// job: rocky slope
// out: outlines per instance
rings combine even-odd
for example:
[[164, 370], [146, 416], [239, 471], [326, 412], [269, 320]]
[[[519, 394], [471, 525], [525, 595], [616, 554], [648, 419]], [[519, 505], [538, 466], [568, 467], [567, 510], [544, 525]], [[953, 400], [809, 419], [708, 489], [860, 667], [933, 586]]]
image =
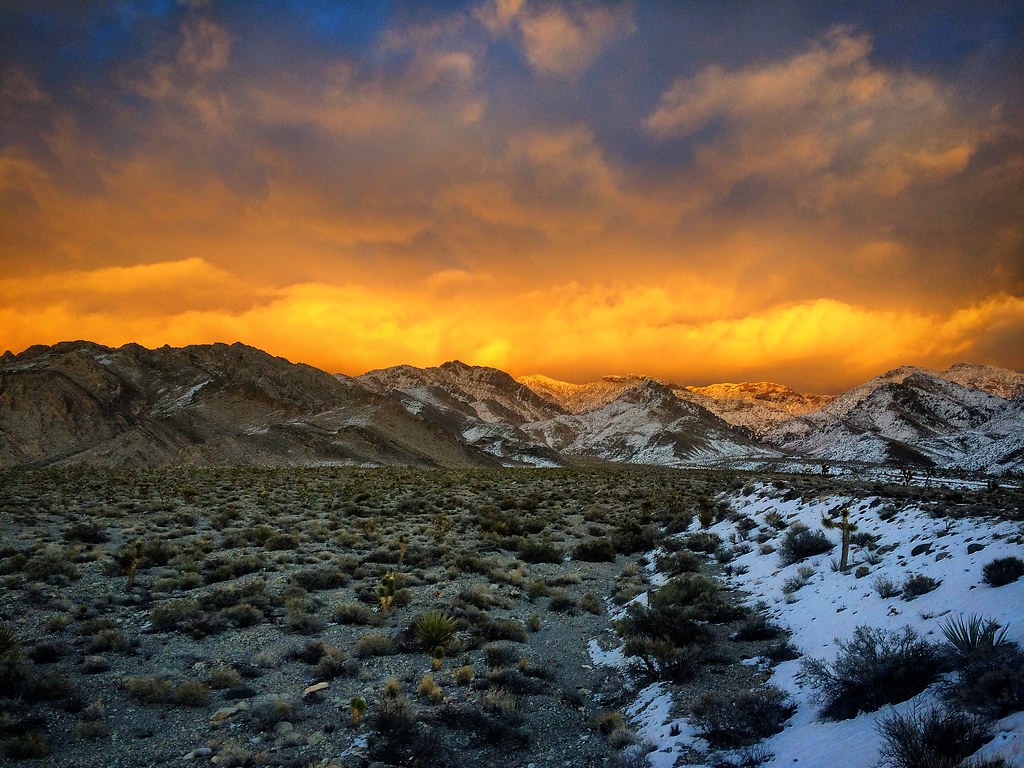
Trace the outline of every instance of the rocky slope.
[[591, 456], [618, 462], [674, 466], [718, 463], [726, 459], [780, 456], [776, 451], [757, 444], [743, 431], [728, 424], [701, 406], [680, 398], [671, 387], [652, 380], [636, 378], [636, 386], [625, 389], [611, 401], [593, 409], [528, 425], [526, 429], [559, 451], [575, 455]]
[[719, 384], [702, 387], [686, 387], [686, 397], [694, 400], [729, 423], [747, 428], [757, 435], [763, 435], [773, 427], [794, 417], [803, 415], [819, 410], [833, 400], [834, 396], [799, 393], [783, 385], [767, 382], [757, 383]]
[[559, 381], [542, 375], [523, 376], [517, 380], [541, 396], [558, 405], [569, 413], [578, 414], [594, 410], [609, 404], [627, 392], [654, 380], [647, 377], [634, 375], [627, 376], [617, 375], [604, 376], [600, 381], [583, 384], [577, 384]]
[[539, 396], [504, 372], [493, 368], [466, 365], [458, 360], [435, 367], [421, 369], [406, 365], [371, 371], [358, 377], [356, 381], [376, 392], [397, 397], [408, 411], [441, 426], [452, 436], [504, 462], [534, 465], [558, 465], [561, 457], [545, 443], [534, 439], [521, 429], [524, 424], [557, 416], [566, 413], [560, 406]]
[[820, 410], [782, 423], [767, 434], [768, 440], [786, 451], [803, 456], [832, 461], [909, 464], [978, 470], [1001, 471], [1020, 465], [1021, 435], [1021, 402], [1007, 400], [979, 389], [969, 388], [926, 369], [904, 367], [884, 374], [840, 396]]
[[87, 461], [104, 464], [146, 466], [174, 463], [230, 464], [235, 463], [395, 463], [452, 466], [493, 465], [494, 460], [405, 410], [397, 400], [379, 396], [309, 366], [297, 365], [241, 344], [222, 344], [149, 350], [134, 344], [114, 349], [86, 342], [66, 342], [50, 347], [36, 346], [18, 355], [6, 355], [0, 365], [0, 462], [8, 465]]
[[962, 363], [942, 373], [914, 367], [896, 368], [836, 397], [798, 393], [778, 384], [752, 383], [686, 387], [641, 376], [609, 376], [589, 384], [572, 384], [537, 375], [516, 380], [500, 370], [453, 361], [431, 369], [402, 366], [368, 372], [359, 377], [335, 376], [235, 343], [149, 350], [132, 343], [116, 350], [87, 342], [67, 342], [0, 357], [0, 466], [82, 462], [135, 466], [178, 463], [229, 464], [393, 463], [428, 466], [556, 466], [584, 457], [617, 462], [689, 466], [787, 457], [815, 461], [932, 466], [999, 473], [1024, 469], [1024, 374], [986, 366]]

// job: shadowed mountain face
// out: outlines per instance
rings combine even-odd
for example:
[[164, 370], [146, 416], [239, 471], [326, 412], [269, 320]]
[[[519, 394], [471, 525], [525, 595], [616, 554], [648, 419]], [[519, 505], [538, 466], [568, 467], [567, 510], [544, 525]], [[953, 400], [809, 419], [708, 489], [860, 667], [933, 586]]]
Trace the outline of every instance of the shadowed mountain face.
[[638, 376], [610, 376], [591, 384], [571, 384], [536, 375], [517, 380], [499, 370], [453, 362], [427, 369], [404, 366], [372, 371], [355, 378], [336, 376], [235, 343], [150, 350], [130, 344], [115, 350], [88, 342], [67, 342], [0, 357], [0, 464], [7, 466], [84, 462], [129, 466], [173, 464], [399, 464], [419, 466], [554, 466], [584, 459], [673, 466], [730, 465], [789, 457], [831, 462], [902, 463], [998, 472], [1024, 467], [1024, 376], [1011, 371], [965, 363], [942, 373], [907, 366], [884, 374], [837, 397], [802, 394], [771, 382], [687, 387]]
[[5, 464], [40, 464], [83, 461], [130, 466], [148, 466], [176, 462], [212, 464], [349, 462], [455, 466], [491, 466], [495, 461], [405, 410], [400, 403], [308, 366], [295, 364], [237, 343], [148, 350], [133, 344], [115, 350], [84, 341], [32, 348], [17, 356], [6, 356], [0, 367], [0, 456]]

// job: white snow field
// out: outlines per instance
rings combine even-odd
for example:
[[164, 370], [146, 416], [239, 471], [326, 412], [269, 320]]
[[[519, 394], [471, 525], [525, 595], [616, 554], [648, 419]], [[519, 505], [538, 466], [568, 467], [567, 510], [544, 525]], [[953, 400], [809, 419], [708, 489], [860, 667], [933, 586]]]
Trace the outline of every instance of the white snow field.
[[[783, 500], [783, 491], [770, 484], [757, 484], [751, 492], [726, 497], [733, 511], [753, 518], [764, 532], [766, 516], [775, 511], [788, 524], [801, 523], [813, 529], [822, 528], [822, 518], [848, 502], [857, 531], [874, 535], [883, 554], [876, 556], [852, 546], [848, 571], [838, 572], [840, 530], [825, 531], [838, 546], [830, 552], [782, 568], [778, 552], [763, 554], [757, 540], [743, 541], [735, 523], [723, 520], [708, 529], [741, 552], [729, 563], [727, 583], [747, 594], [746, 604], [765, 603], [771, 621], [792, 631], [792, 642], [805, 657], [835, 660], [838, 640], [849, 641], [858, 625], [897, 631], [908, 625], [930, 642], [944, 642], [941, 625], [950, 618], [981, 616], [1008, 628], [1007, 639], [1024, 645], [1024, 579], [996, 588], [983, 583], [982, 567], [998, 557], [1024, 557], [1024, 524], [976, 517], [934, 518], [913, 503], [903, 506], [875, 498], [857, 501], [839, 496]], [[790, 693], [798, 708], [782, 732], [760, 743], [764, 752], [773, 755], [762, 765], [825, 768], [871, 768], [879, 763], [882, 739], [875, 726], [880, 719], [895, 712], [903, 714], [939, 701], [938, 683], [908, 701], [842, 721], [821, 720], [814, 690], [800, 680], [801, 659], [778, 664], [768, 682]], [[655, 748], [646, 757], [654, 768], [672, 767], [686, 746], [708, 749], [679, 709], [672, 716], [670, 686], [658, 682], [640, 690], [626, 713], [637, 733]], [[976, 754], [976, 758], [1003, 758], [1008, 766], [1024, 767], [1024, 713], [1018, 712], [995, 723], [994, 738]], [[880, 577], [900, 587], [907, 577], [918, 573], [941, 582], [936, 589], [911, 600], [880, 596], [874, 585]], [[604, 652], [594, 643], [590, 644], [594, 663], [626, 667], [621, 651]], [[815, 571], [804, 586], [786, 596], [782, 585], [808, 565]], [[784, 531], [777, 531], [769, 543], [777, 548]], [[858, 566], [866, 566], [868, 575], [855, 576]]]

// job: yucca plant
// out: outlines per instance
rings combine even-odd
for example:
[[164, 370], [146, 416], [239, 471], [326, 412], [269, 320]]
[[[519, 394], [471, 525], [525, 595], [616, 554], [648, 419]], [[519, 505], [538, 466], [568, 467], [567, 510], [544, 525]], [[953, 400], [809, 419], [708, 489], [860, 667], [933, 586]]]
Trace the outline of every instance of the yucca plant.
[[20, 643], [13, 629], [6, 625], [0, 625], [0, 658], [14, 657], [20, 649]]
[[456, 620], [448, 614], [438, 610], [431, 610], [422, 614], [416, 622], [416, 634], [422, 645], [426, 650], [431, 651], [439, 647], [443, 648], [454, 639], [457, 628]]
[[972, 615], [968, 617], [949, 618], [941, 627], [943, 633], [951, 647], [958, 656], [967, 660], [986, 655], [1006, 642], [1007, 627], [1003, 627], [993, 620], [976, 615]]

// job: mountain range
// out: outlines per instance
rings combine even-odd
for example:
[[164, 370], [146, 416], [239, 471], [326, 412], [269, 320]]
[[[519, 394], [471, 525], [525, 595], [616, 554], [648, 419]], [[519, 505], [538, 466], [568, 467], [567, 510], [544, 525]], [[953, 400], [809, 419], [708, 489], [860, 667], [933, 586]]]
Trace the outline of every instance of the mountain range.
[[0, 467], [82, 463], [138, 467], [172, 464], [393, 464], [447, 467], [555, 466], [594, 461], [683, 466], [895, 465], [1001, 473], [1024, 470], [1024, 374], [991, 366], [959, 364], [942, 373], [912, 366], [894, 369], [837, 396], [800, 393], [770, 382], [685, 386], [642, 376], [608, 376], [590, 384], [573, 384], [538, 375], [515, 378], [502, 371], [454, 361], [426, 369], [403, 365], [348, 377], [297, 364], [238, 343], [148, 349], [132, 343], [116, 349], [80, 340], [0, 356]]

